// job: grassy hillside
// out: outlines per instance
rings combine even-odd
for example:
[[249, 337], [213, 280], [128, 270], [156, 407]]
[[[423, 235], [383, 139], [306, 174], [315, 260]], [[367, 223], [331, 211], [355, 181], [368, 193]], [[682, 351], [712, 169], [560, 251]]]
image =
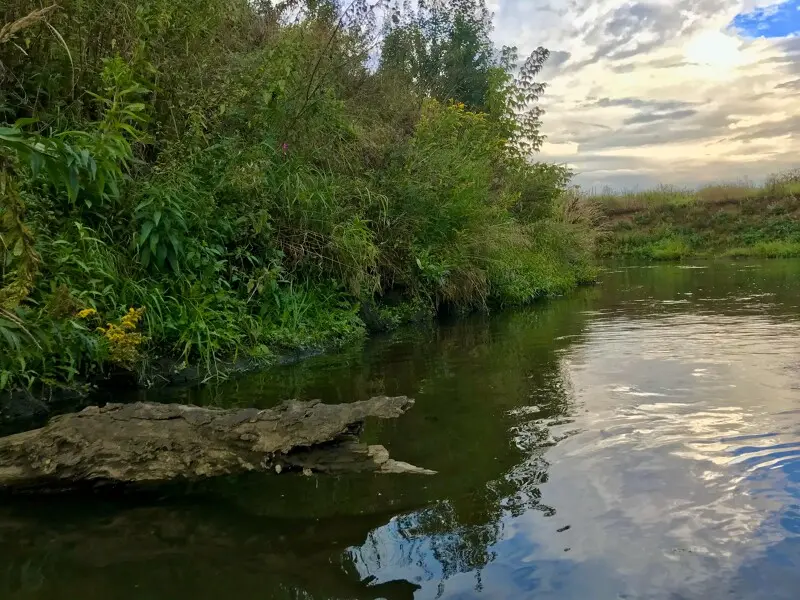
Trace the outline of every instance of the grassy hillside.
[[591, 198], [606, 217], [608, 231], [598, 246], [600, 256], [661, 260], [678, 260], [691, 257], [761, 257], [768, 258], [800, 256], [800, 172], [796, 171], [772, 177], [762, 187], [746, 184], [708, 186], [694, 191], [666, 187], [644, 192], [596, 195]]
[[513, 48], [496, 48], [491, 41], [491, 17], [482, 0], [454, 0], [378, 13], [366, 2], [234, 0], [65, 0], [42, 10], [40, 0], [9, 0], [0, 11], [0, 390], [90, 384], [119, 372], [143, 379], [156, 362], [196, 366], [215, 376], [221, 360], [269, 361], [276, 353], [335, 344], [365, 334], [365, 319], [385, 327], [444, 306], [463, 311], [525, 302], [567, 290], [592, 276], [592, 225], [563, 203], [569, 176], [565, 169], [528, 160], [541, 143], [538, 74], [549, 53], [541, 48], [522, 61]]

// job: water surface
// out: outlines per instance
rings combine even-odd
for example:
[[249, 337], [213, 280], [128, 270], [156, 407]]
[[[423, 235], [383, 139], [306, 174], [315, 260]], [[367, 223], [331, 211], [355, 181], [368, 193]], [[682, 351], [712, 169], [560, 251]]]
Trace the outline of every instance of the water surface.
[[245, 477], [168, 490], [149, 496], [4, 501], [0, 511], [0, 597], [18, 600], [114, 599], [131, 600], [415, 598], [698, 599], [796, 599], [800, 590], [800, 261], [611, 267], [598, 287], [524, 310], [463, 320], [378, 338], [343, 351], [200, 390], [173, 390], [148, 398], [225, 405], [269, 406], [287, 397], [345, 402], [382, 394], [406, 394], [418, 399], [415, 408], [400, 420], [367, 425], [366, 439], [386, 444], [396, 458], [440, 471], [438, 476]]

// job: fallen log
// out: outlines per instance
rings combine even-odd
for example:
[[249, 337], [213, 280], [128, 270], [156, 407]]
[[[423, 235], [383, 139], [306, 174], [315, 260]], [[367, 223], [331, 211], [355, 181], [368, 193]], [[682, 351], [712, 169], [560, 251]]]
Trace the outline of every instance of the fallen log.
[[317, 401], [290, 401], [272, 409], [245, 409], [229, 410], [170, 404], [110, 404], [56, 417], [42, 428], [0, 438], [0, 489], [60, 489], [86, 484], [139, 484], [196, 479], [254, 471], [277, 473], [294, 470], [328, 473], [361, 472], [433, 474], [433, 472], [391, 459], [383, 446], [366, 446], [356, 441], [366, 418], [396, 419], [414, 405], [411, 398], [383, 396], [348, 404], [330, 405]]

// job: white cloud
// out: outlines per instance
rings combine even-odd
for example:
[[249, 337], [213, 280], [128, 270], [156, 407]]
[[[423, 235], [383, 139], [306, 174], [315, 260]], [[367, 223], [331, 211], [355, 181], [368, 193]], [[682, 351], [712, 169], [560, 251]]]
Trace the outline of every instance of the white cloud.
[[550, 84], [541, 104], [545, 107], [544, 130], [549, 137], [540, 158], [572, 164], [579, 173], [578, 181], [590, 187], [608, 184], [620, 187], [661, 182], [690, 184], [713, 180], [730, 180], [745, 176], [756, 180], [773, 172], [800, 164], [800, 120], [796, 106], [796, 94], [800, 84], [800, 38], [750, 39], [728, 26], [737, 14], [777, 4], [779, 0], [496, 0], [496, 41], [519, 46], [523, 53], [543, 44], [555, 54], [542, 76]]

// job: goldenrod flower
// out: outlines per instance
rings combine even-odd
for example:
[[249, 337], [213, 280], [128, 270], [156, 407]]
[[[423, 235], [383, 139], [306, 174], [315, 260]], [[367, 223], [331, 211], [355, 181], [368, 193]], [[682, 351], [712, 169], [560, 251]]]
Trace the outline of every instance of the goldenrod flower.
[[127, 369], [134, 369], [141, 359], [139, 348], [145, 340], [141, 333], [134, 332], [143, 314], [144, 308], [135, 309], [131, 308], [120, 320], [120, 324], [108, 323], [106, 327], [98, 327], [96, 331], [103, 335], [108, 346], [110, 361]]

